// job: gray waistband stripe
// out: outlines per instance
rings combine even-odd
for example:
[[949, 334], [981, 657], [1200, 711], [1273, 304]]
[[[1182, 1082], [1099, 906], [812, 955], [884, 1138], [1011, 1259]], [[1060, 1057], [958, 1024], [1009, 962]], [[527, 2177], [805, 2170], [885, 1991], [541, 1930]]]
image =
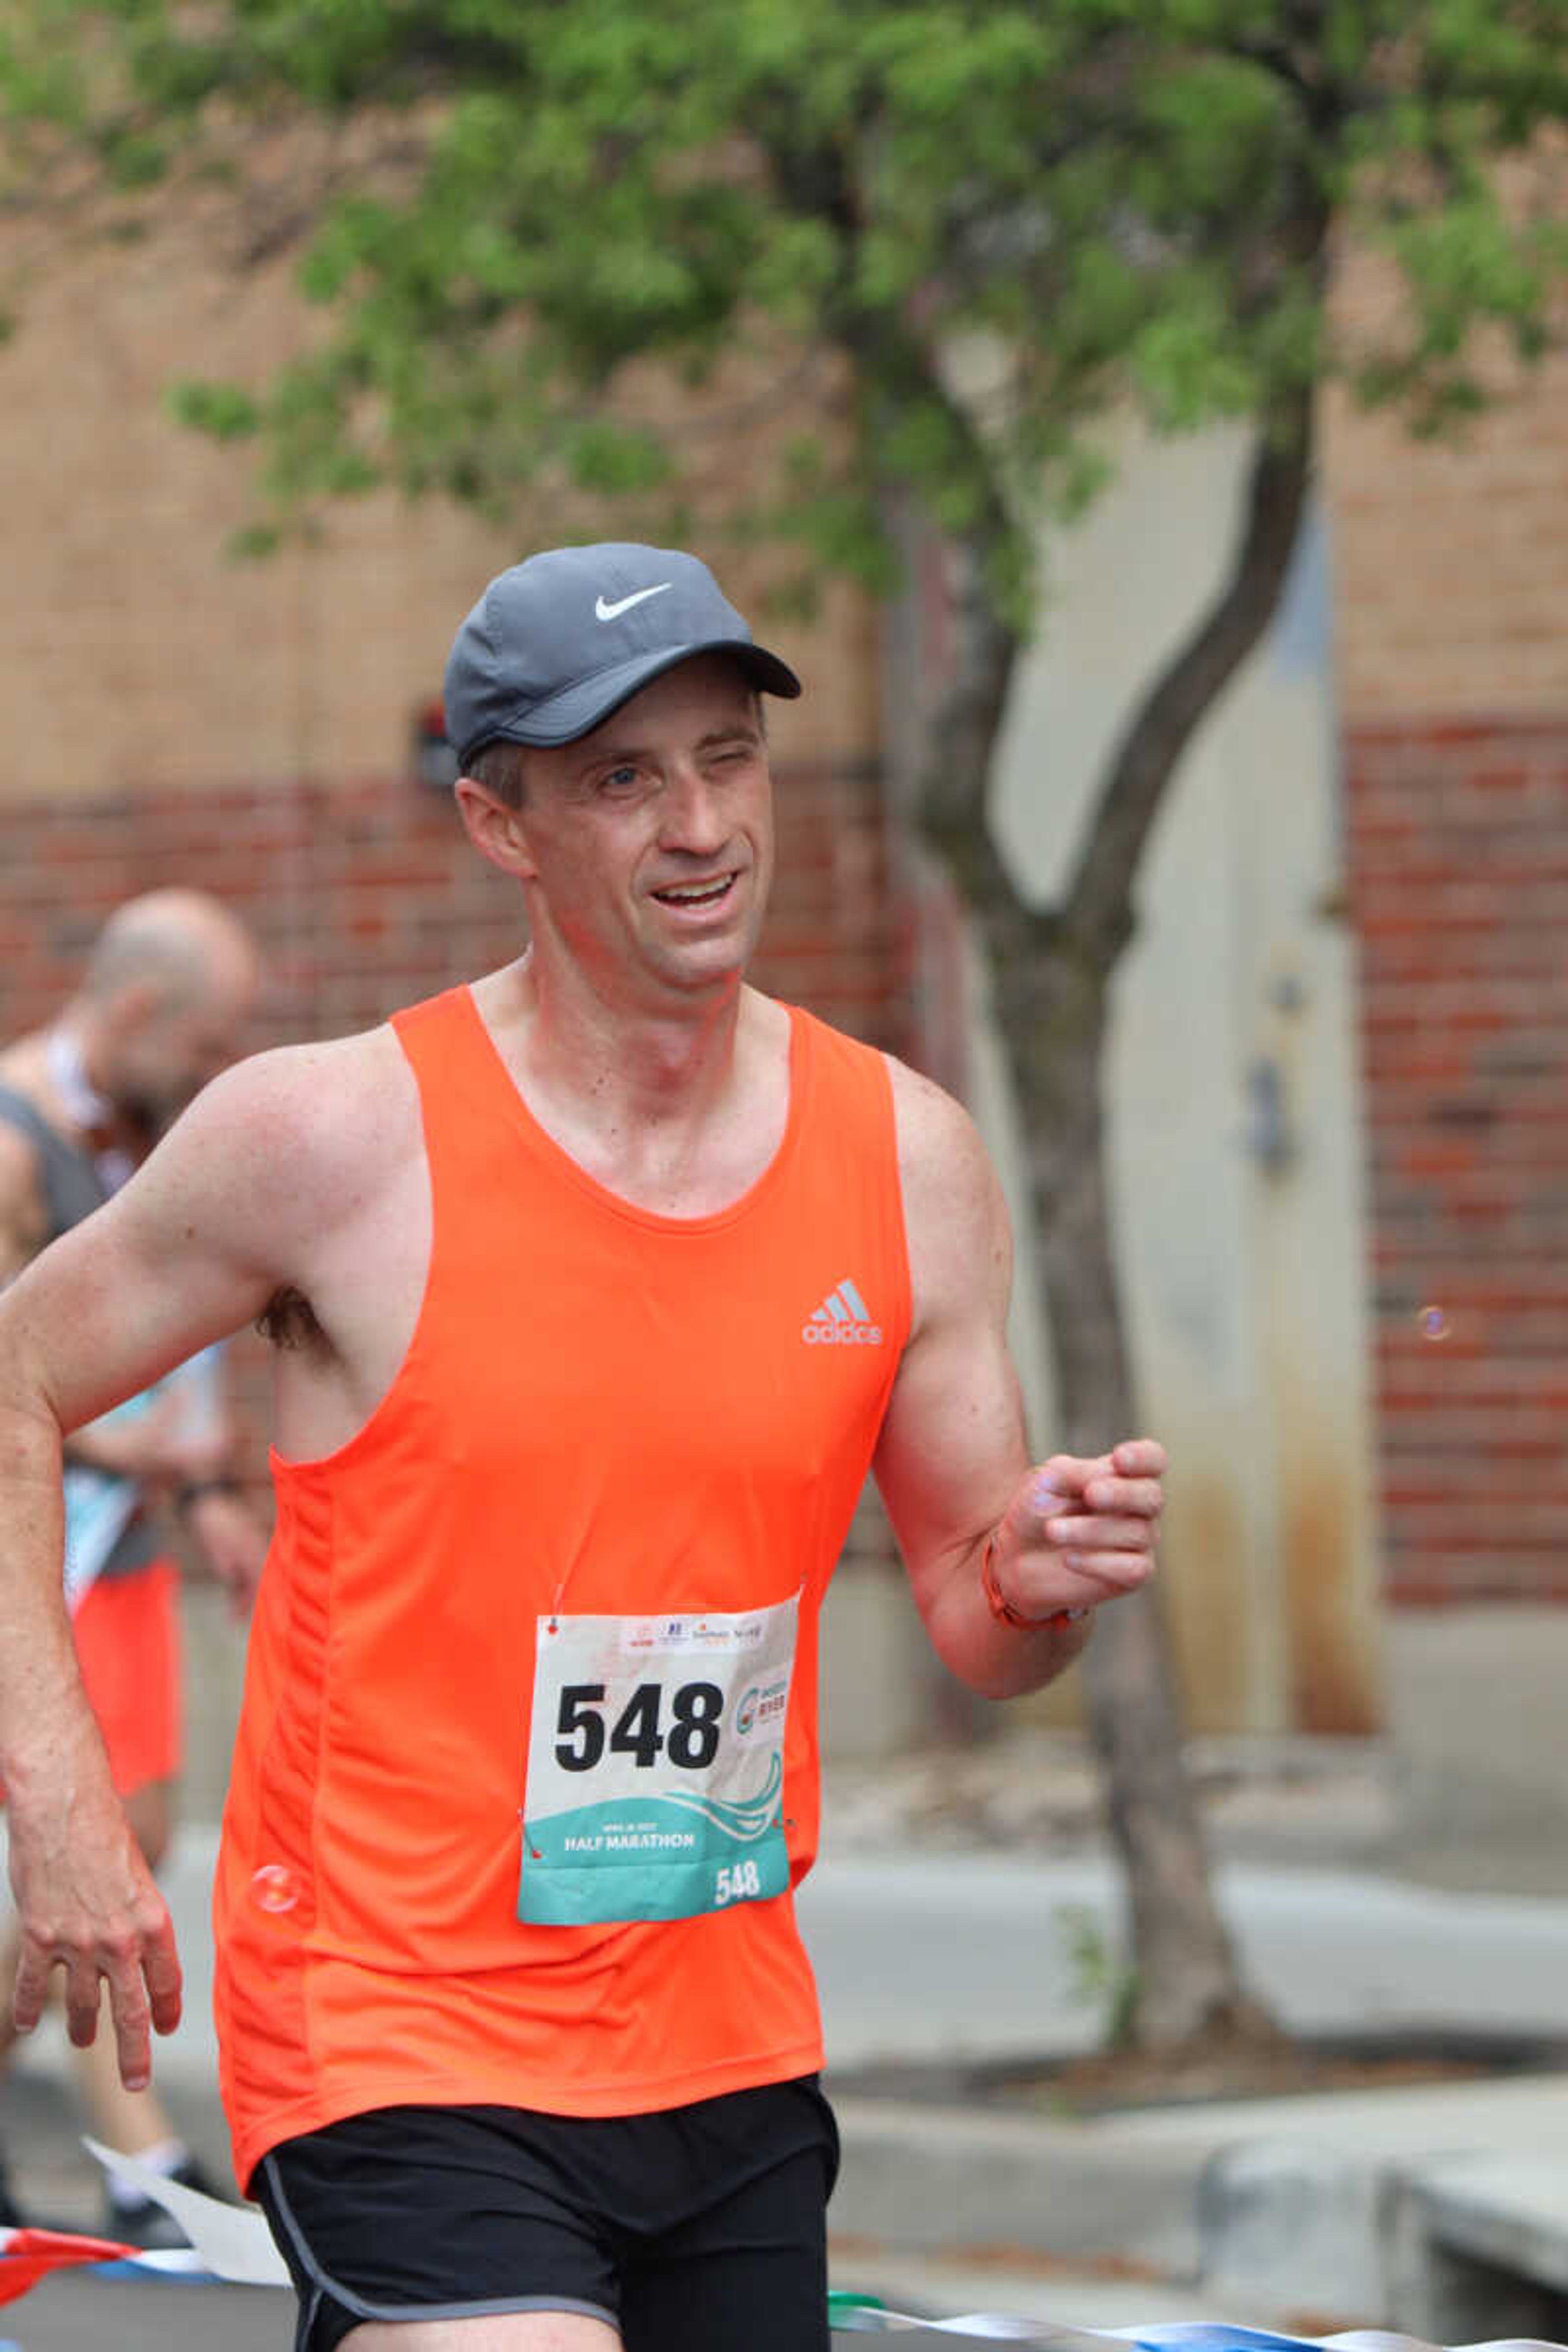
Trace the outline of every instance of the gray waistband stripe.
[[318, 2284], [325, 2284], [324, 2277], [310, 2251], [290, 2206], [273, 2155], [269, 2153], [262, 2158], [261, 2168], [268, 2180], [292, 2248], [301, 2266]]

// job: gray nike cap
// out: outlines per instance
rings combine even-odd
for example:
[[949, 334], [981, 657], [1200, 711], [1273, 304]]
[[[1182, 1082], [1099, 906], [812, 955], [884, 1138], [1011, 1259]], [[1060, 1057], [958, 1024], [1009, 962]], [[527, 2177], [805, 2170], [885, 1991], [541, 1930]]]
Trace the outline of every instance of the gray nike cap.
[[463, 767], [480, 746], [496, 739], [549, 748], [578, 740], [659, 674], [698, 653], [733, 653], [758, 688], [792, 699], [801, 693], [800, 680], [780, 658], [754, 644], [749, 625], [723, 595], [708, 567], [691, 554], [625, 542], [544, 551], [492, 580], [458, 631], [446, 668], [444, 699], [447, 735]]

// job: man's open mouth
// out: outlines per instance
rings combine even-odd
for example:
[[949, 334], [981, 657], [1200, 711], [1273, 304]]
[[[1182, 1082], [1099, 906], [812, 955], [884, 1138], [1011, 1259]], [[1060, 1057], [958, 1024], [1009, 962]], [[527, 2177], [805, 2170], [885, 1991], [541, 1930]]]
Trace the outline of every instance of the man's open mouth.
[[702, 882], [668, 886], [652, 894], [664, 905], [681, 908], [700, 908], [718, 905], [731, 892], [737, 877], [732, 871]]

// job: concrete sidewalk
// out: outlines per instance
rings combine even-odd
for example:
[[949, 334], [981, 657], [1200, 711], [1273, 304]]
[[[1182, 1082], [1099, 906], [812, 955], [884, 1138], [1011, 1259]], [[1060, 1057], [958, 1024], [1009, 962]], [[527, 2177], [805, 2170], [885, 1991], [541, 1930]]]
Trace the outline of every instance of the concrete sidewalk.
[[[1368, 2326], [1388, 2318], [1384, 2229], [1390, 2185], [1437, 2166], [1511, 2158], [1521, 2196], [1568, 2179], [1568, 2074], [1163, 2108], [1080, 2119], [885, 2098], [839, 2097], [846, 2160], [833, 2209], [838, 2283], [881, 2292], [927, 2311], [988, 2307], [1100, 2327], [1161, 2316]], [[1074, 1948], [1115, 1945], [1116, 1886], [1109, 1864], [1093, 1854], [888, 1854], [860, 1847], [825, 1859], [801, 1895], [800, 1916], [819, 1971], [833, 2074], [890, 2061], [914, 2065], [1079, 2051], [1098, 2039], [1098, 2015], [1081, 1998]], [[1436, 1892], [1366, 1870], [1279, 1869], [1236, 1862], [1217, 1880], [1250, 1979], [1288, 2025], [1300, 2032], [1422, 2024], [1568, 2038], [1568, 1900]], [[221, 2168], [225, 2142], [216, 2098], [206, 1905], [214, 1836], [187, 1829], [166, 1883], [186, 1969], [187, 2020], [157, 2053], [159, 2081], [189, 2137]], [[27, 2050], [5, 2101], [5, 2133], [20, 2183], [50, 2213], [85, 2224], [95, 2219], [97, 2185], [62, 2090], [64, 2035], [50, 2024]]]
[[[1568, 2073], [1245, 2101], [1195, 2103], [1083, 2117], [881, 2098], [839, 2098], [846, 2157], [834, 2223], [867, 2250], [955, 2266], [951, 2280], [926, 2272], [934, 2294], [1089, 2326], [1198, 2316], [1289, 2325], [1306, 2333], [1393, 2323], [1443, 2342], [1469, 2333], [1568, 2336], [1568, 2309], [1542, 2293], [1558, 2233], [1568, 2262]], [[1099, 2041], [1100, 2010], [1082, 1997], [1074, 1948], [1116, 1954], [1116, 1877], [1102, 1856], [931, 1853], [916, 1860], [865, 1853], [825, 1865], [802, 1892], [801, 1916], [819, 1971], [833, 2067], [919, 2079], [917, 2061], [985, 2061], [1075, 2053]], [[1430, 2030], [1568, 2043], [1568, 1901], [1436, 1891], [1368, 1870], [1293, 1869], [1233, 1862], [1216, 1878], [1247, 1977], [1286, 2026], [1300, 2035]], [[1531, 2258], [1535, 2284], [1516, 2296], [1462, 2273], [1422, 2238], [1430, 2209], [1463, 2188], [1489, 2203], [1469, 2246], [1490, 2261]], [[1047, 2265], [1032, 2284], [1010, 2248]]]

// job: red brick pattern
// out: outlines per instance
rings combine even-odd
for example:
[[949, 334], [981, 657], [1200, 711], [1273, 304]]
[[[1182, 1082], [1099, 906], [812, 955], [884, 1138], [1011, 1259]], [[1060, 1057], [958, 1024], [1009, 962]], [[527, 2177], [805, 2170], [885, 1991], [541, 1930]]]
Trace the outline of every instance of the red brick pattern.
[[[100, 922], [123, 897], [165, 883], [193, 884], [225, 898], [253, 928], [266, 956], [268, 989], [257, 1018], [254, 1045], [341, 1034], [377, 1023], [394, 1008], [506, 962], [522, 945], [521, 894], [467, 844], [448, 795], [398, 778], [224, 790], [205, 795], [151, 789], [121, 797], [9, 803], [4, 814], [7, 853], [0, 870], [0, 1035], [12, 1036], [47, 1022], [68, 993]], [[790, 762], [777, 775], [779, 868], [758, 983], [876, 1043], [906, 1051], [907, 943], [896, 909], [889, 839], [878, 774], [871, 765]], [[265, 1441], [265, 1347], [247, 1337], [233, 1351], [250, 1475], [260, 1477]]]
[[1481, 718], [1459, 723], [1358, 726], [1347, 737], [1351, 889], [1361, 956], [1361, 1007], [1369, 1133], [1383, 1519], [1387, 1590], [1394, 1603], [1568, 1598], [1568, 726]]
[[[270, 983], [255, 1043], [328, 1035], [381, 1020], [392, 1008], [507, 960], [521, 944], [521, 896], [467, 845], [447, 794], [396, 779], [226, 791], [205, 796], [155, 791], [69, 802], [15, 801], [5, 807], [6, 856], [0, 875], [0, 1034], [11, 1036], [46, 1019], [68, 992], [100, 922], [123, 897], [166, 883], [191, 884], [218, 893], [251, 924], [265, 950]], [[887, 822], [872, 766], [792, 764], [778, 776], [779, 868], [758, 983], [804, 1003], [853, 1033], [897, 1046], [903, 1039], [907, 976], [902, 929], [895, 916]]]

